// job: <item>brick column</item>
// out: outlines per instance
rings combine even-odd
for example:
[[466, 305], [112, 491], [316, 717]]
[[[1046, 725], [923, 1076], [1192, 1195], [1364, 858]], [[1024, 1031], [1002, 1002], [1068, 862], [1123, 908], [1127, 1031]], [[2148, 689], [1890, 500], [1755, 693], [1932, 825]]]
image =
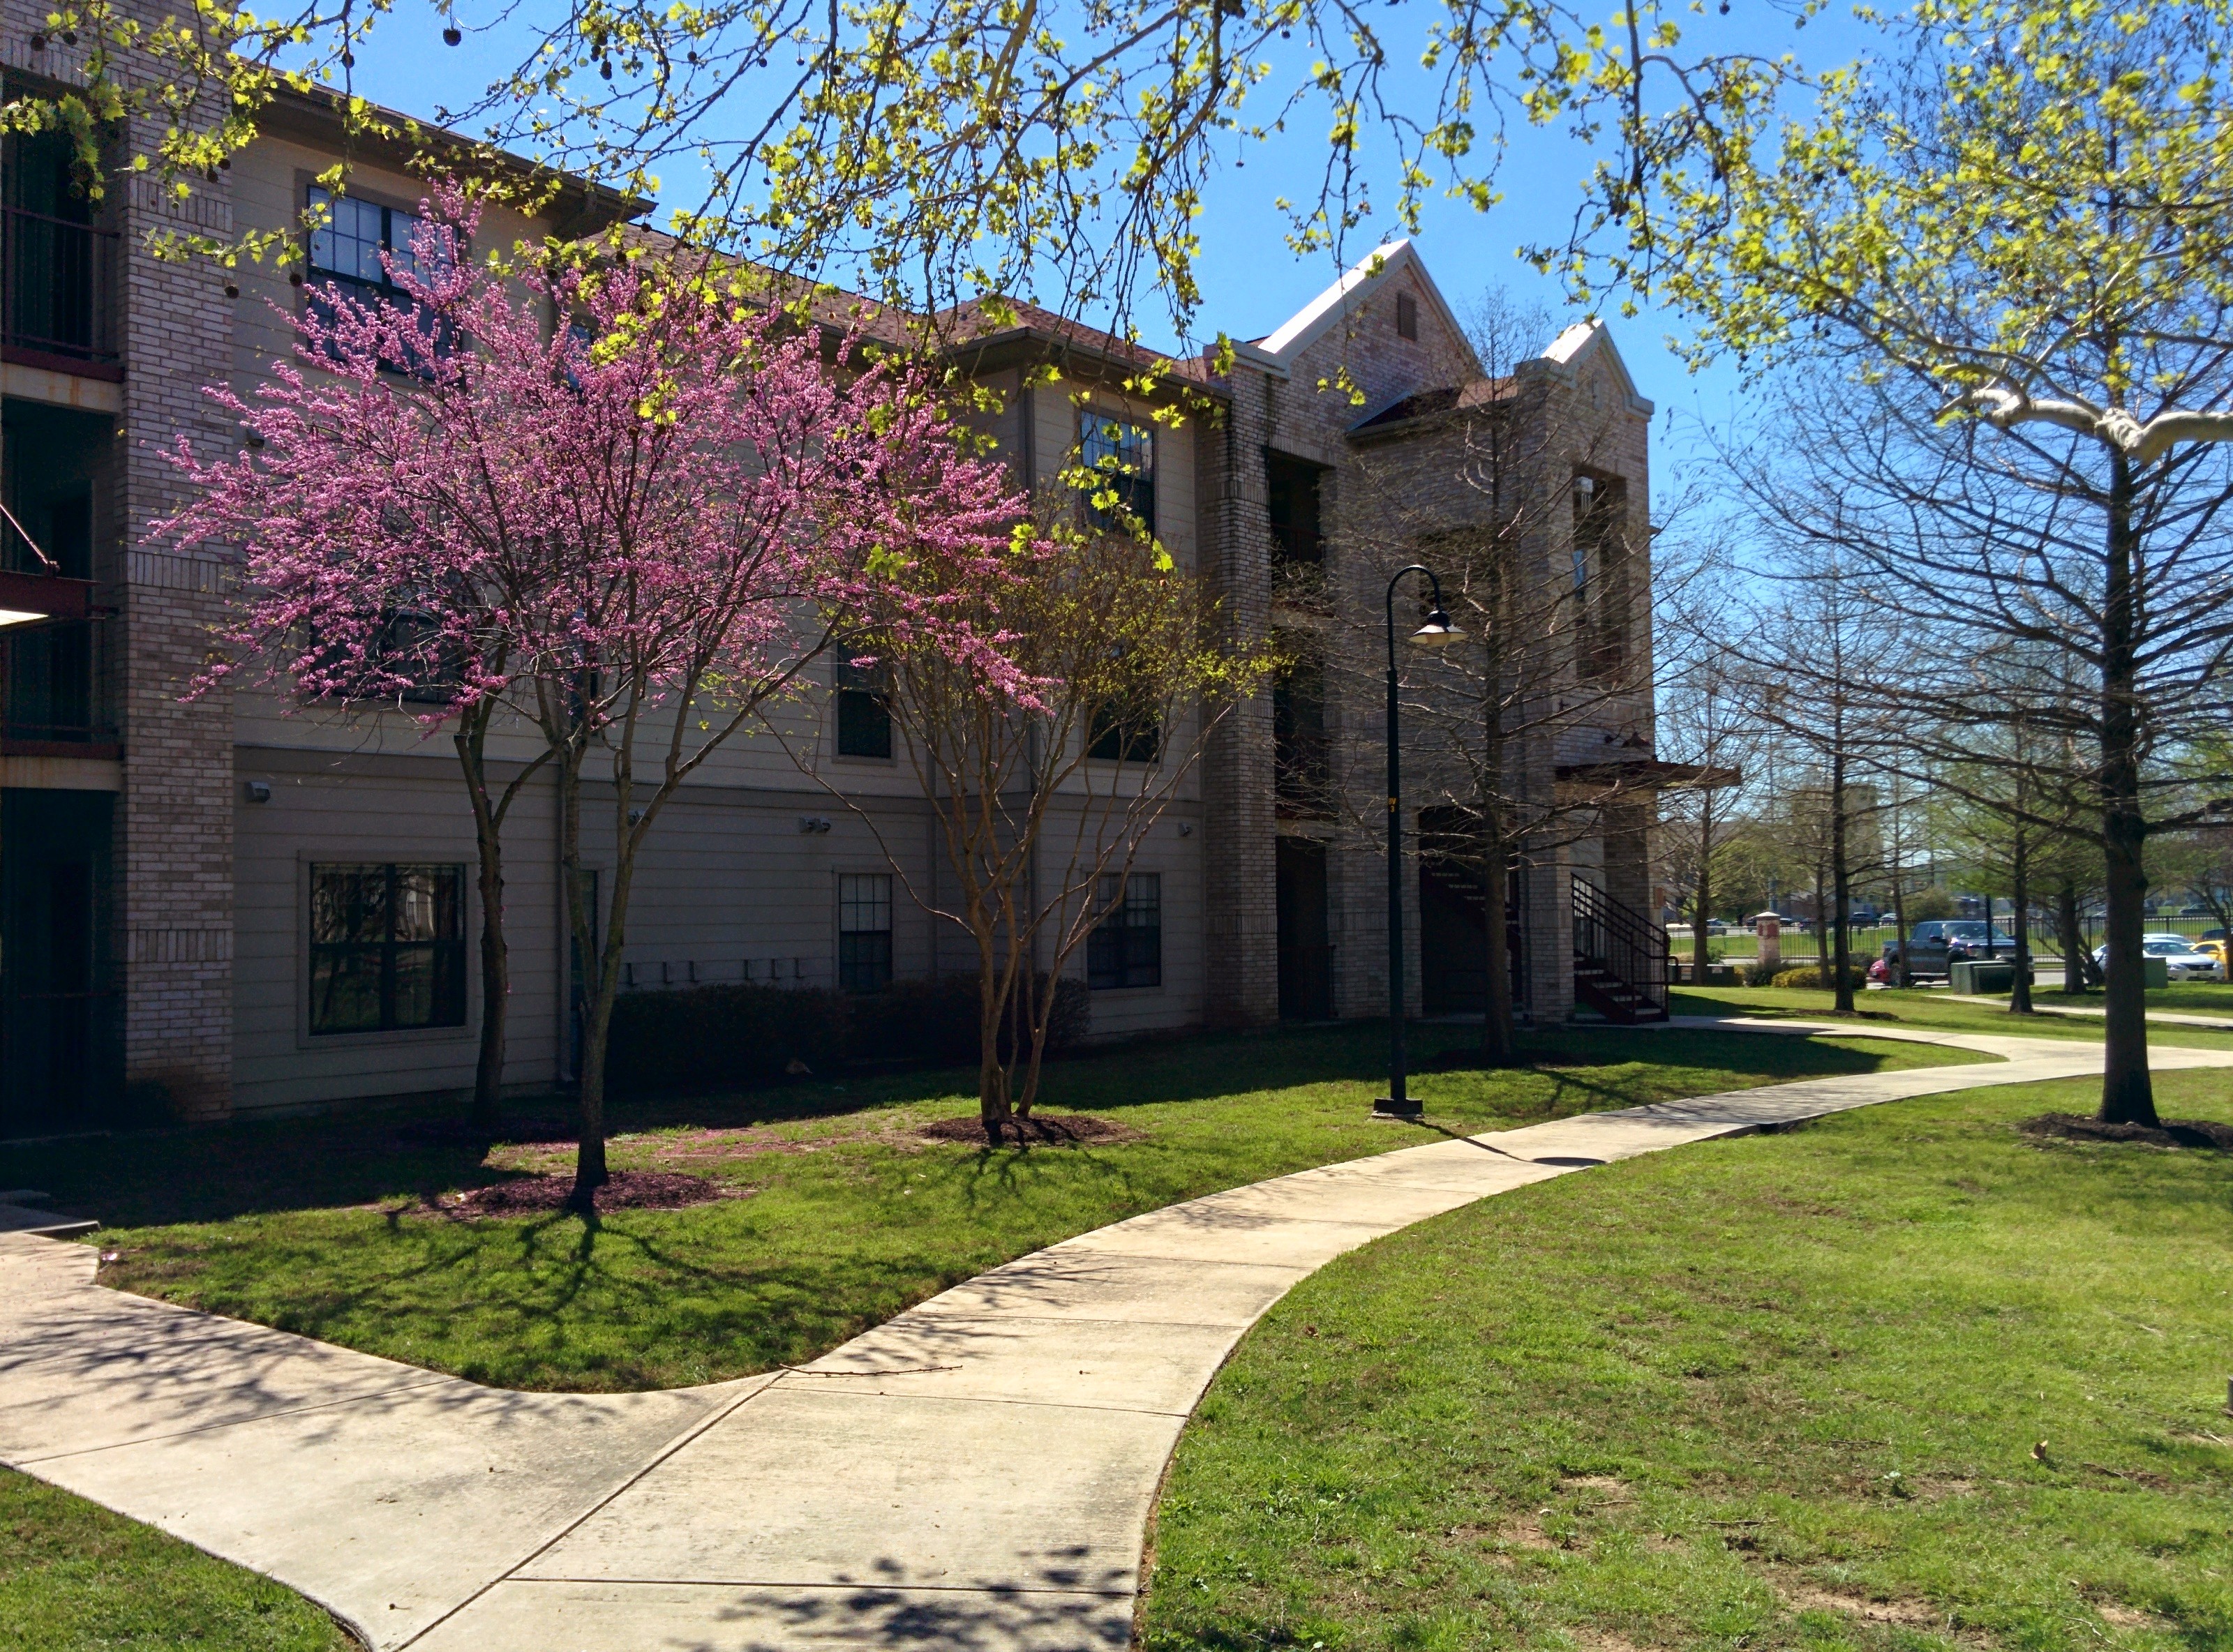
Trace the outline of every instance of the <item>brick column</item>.
[[[1211, 1024], [1245, 1025], [1274, 1023], [1279, 1011], [1272, 704], [1268, 693], [1235, 706], [1212, 736], [1203, 760], [1205, 949], [1208, 976], [1205, 1014]], [[1260, 641], [1268, 634], [1271, 543], [1263, 452], [1269, 432], [1266, 379], [1242, 366], [1231, 378], [1232, 404], [1223, 421], [1206, 418], [1196, 422], [1202, 503], [1201, 566], [1223, 608], [1227, 629], [1236, 641]]]
[[1650, 834], [1654, 805], [1648, 795], [1610, 804], [1604, 812], [1603, 842], [1606, 893], [1656, 924], [1660, 917], [1653, 901]]
[[120, 572], [124, 634], [120, 716], [124, 749], [121, 844], [125, 1076], [128, 1089], [186, 1117], [220, 1117], [231, 1110], [233, 1037], [233, 752], [230, 695], [219, 693], [187, 705], [179, 699], [208, 655], [231, 563], [218, 550], [152, 542], [146, 526], [183, 504], [187, 490], [164, 455], [184, 433], [205, 457], [225, 454], [238, 440], [234, 426], [200, 393], [231, 373], [232, 302], [224, 296], [221, 273], [205, 263], [160, 261], [146, 247], [150, 234], [167, 229], [233, 232], [227, 183], [198, 183], [191, 201], [170, 201], [151, 179], [135, 179], [122, 186], [125, 380], [121, 467], [127, 552]]

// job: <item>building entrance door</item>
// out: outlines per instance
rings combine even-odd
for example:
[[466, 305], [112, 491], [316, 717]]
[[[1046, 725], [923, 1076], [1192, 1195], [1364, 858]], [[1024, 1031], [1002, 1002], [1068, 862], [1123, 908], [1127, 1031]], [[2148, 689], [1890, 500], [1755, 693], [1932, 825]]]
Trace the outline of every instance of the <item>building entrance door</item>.
[[1422, 1011], [1429, 1015], [1481, 1012], [1485, 1008], [1487, 990], [1487, 927], [1480, 879], [1475, 870], [1455, 861], [1422, 855], [1420, 861], [1420, 960]]
[[1282, 835], [1276, 841], [1275, 875], [1279, 1011], [1281, 1019], [1330, 1019], [1333, 1015], [1328, 906], [1326, 848], [1322, 842]]
[[107, 1123], [115, 1094], [114, 998], [107, 967], [110, 794], [12, 790], [0, 795], [0, 1137], [64, 1134]]

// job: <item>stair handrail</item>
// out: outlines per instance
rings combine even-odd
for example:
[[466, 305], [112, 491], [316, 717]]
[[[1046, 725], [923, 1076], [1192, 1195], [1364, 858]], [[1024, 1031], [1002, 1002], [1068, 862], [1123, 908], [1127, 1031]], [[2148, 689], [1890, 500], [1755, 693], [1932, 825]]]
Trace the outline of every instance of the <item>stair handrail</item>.
[[1577, 959], [1588, 959], [1618, 979], [1653, 1009], [1663, 1014], [1669, 1009], [1669, 942], [1666, 929], [1585, 880], [1577, 876], [1572, 881]]

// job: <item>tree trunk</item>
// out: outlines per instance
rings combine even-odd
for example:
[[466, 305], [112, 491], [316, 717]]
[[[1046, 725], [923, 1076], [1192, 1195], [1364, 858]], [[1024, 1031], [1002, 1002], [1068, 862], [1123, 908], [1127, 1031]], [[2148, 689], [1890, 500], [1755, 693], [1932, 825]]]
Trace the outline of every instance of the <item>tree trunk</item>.
[[1705, 985], [1711, 963], [1710, 946], [1711, 854], [1713, 841], [1713, 808], [1710, 797], [1701, 800], [1699, 819], [1698, 863], [1693, 900], [1693, 977], [1695, 985]]
[[2129, 461], [2120, 450], [2111, 450], [2107, 506], [2107, 577], [2105, 584], [2100, 760], [2106, 946], [2105, 1067], [2100, 1116], [2105, 1122], [2157, 1125], [2147, 1048], [2142, 939], [2147, 880], [2143, 858], [2147, 828], [2139, 791], [2136, 651], [2138, 623], [2132, 479]]
[[1891, 974], [1891, 985], [1903, 989], [1911, 986], [1912, 979], [1909, 966], [1904, 878], [1896, 862], [1892, 881], [1892, 892], [1896, 935], [1898, 939], [1896, 964]]
[[499, 818], [488, 793], [485, 754], [488, 708], [478, 706], [467, 712], [453, 739], [464, 770], [475, 824], [478, 893], [481, 905], [480, 954], [483, 1004], [471, 1122], [478, 1127], [494, 1127], [501, 1117], [501, 1089], [506, 1051], [509, 989], [508, 946], [504, 929], [503, 875]]
[[1848, 858], [1845, 755], [1841, 750], [1833, 754], [1831, 765], [1832, 861], [1833, 910], [1829, 917], [1834, 927], [1830, 955], [1835, 1013], [1851, 1015], [1855, 1010], [1854, 990], [1850, 971], [1850, 927], [1851, 876]]
[[2029, 979], [2031, 963], [2028, 834], [2019, 826], [2012, 847], [2012, 882], [2013, 927], [2015, 944], [2013, 979], [2009, 1010], [2012, 1014], [2028, 1015], [2034, 1012]]
[[[567, 1206], [580, 1214], [593, 1212], [596, 1191], [609, 1180], [605, 1152], [604, 1060], [610, 1012], [609, 994], [604, 991], [604, 947], [589, 945], [596, 933], [595, 913], [581, 851], [580, 750], [565, 751], [558, 765], [564, 881], [567, 892], [569, 964], [575, 974], [588, 977], [589, 992], [582, 1026], [582, 1051], [577, 1073], [577, 1147], [576, 1173]], [[580, 998], [578, 983], [572, 994]]]
[[2063, 958], [2063, 979], [2060, 992], [2065, 996], [2085, 996], [2089, 985], [2088, 961], [2079, 920], [2075, 880], [2067, 875], [2061, 878], [2058, 886], [2056, 914], [2059, 944]]
[[476, 834], [479, 861], [479, 895], [482, 906], [480, 950], [483, 992], [482, 1018], [471, 1121], [477, 1126], [494, 1127], [499, 1121], [509, 1007], [509, 957], [502, 920], [504, 890], [501, 849], [493, 829]]
[[579, 1131], [576, 1178], [569, 1199], [569, 1207], [583, 1215], [593, 1212], [596, 1192], [610, 1179], [606, 1160], [606, 1123], [605, 1095], [606, 1063], [613, 994], [601, 990], [591, 999], [583, 1034], [579, 1087]]
[[995, 1135], [1012, 1116], [1006, 1070], [1001, 1062], [999, 1050], [1002, 1010], [990, 946], [980, 947], [980, 1120], [990, 1136]]
[[1480, 1057], [1485, 1067], [1500, 1068], [1515, 1065], [1519, 1060], [1514, 1020], [1508, 936], [1510, 916], [1507, 905], [1511, 854], [1503, 830], [1501, 813], [1493, 804], [1484, 811], [1488, 816], [1481, 871], [1482, 907], [1486, 933], [1484, 967], [1484, 1012]]
[[1828, 948], [1826, 943], [1826, 928], [1829, 896], [1828, 882], [1829, 868], [1826, 862], [1817, 862], [1813, 868], [1814, 902], [1814, 944], [1816, 954], [1815, 966], [1819, 975], [1826, 969]]

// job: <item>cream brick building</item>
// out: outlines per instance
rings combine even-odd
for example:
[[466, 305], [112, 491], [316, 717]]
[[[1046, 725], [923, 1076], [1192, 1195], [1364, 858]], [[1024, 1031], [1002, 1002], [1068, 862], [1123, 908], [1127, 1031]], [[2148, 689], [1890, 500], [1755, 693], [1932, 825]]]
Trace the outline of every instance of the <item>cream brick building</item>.
[[[0, 1135], [72, 1131], [158, 1109], [196, 1118], [469, 1089], [478, 1019], [470, 821], [450, 746], [394, 710], [305, 710], [254, 690], [185, 700], [232, 572], [223, 554], [150, 541], [145, 529], [180, 501], [167, 449], [228, 452], [240, 434], [201, 387], [251, 384], [288, 339], [282, 319], [323, 281], [363, 275], [366, 244], [405, 244], [419, 190], [398, 154], [358, 146], [345, 202], [300, 287], [268, 264], [234, 271], [158, 261], [146, 244], [180, 209], [137, 179], [89, 211], [53, 149], [13, 139], [7, 157], [3, 497], [10, 513], [0, 607], [50, 617], [1, 628]], [[1180, 563], [1205, 571], [1242, 632], [1325, 625], [1327, 603], [1277, 601], [1297, 563], [1312, 564], [1336, 606], [1377, 605], [1392, 552], [1364, 476], [1409, 464], [1419, 498], [1432, 498], [1481, 369], [1414, 247], [1393, 245], [1215, 372], [1210, 358], [1185, 364], [1166, 392], [1188, 409], [1175, 426], [1119, 389], [1136, 356], [1040, 315], [968, 341], [969, 370], [1009, 393], [993, 434], [1024, 478], [1051, 480], [1091, 428], [1130, 427], [1156, 530]], [[639, 991], [737, 979], [855, 987], [967, 963], [904, 892], [936, 878], [929, 820], [905, 764], [881, 753], [872, 697], [840, 700], [826, 669], [811, 703], [712, 762], [665, 817], [638, 882], [628, 953]], [[1342, 773], [1319, 808], [1283, 807], [1276, 778], [1301, 741], [1377, 751], [1378, 702], [1334, 685], [1300, 721], [1272, 694], [1227, 720], [1137, 859], [1136, 946], [1090, 992], [1096, 1035], [1387, 1012], [1383, 857], [1347, 823], [1376, 817], [1377, 781]], [[1539, 485], [1562, 498], [1581, 465], [1620, 485], [1629, 516], [1631, 656], [1648, 654], [1648, 417], [1607, 335], [1591, 325], [1570, 330], [1515, 378], [1533, 418], [1586, 433], [1587, 460], [1556, 457]], [[563, 1082], [571, 1042], [551, 791], [531, 784], [506, 830], [513, 992], [508, 1076], [524, 1089]], [[1574, 1001], [1576, 877], [1636, 909], [1646, 905], [1648, 803], [1624, 790], [1595, 829], [1542, 847], [1519, 877], [1527, 1004], [1538, 1019], [1564, 1018]], [[342, 139], [329, 108], [290, 97], [272, 110], [260, 138], [185, 209], [213, 234], [295, 226]], [[1487, 945], [1481, 914], [1411, 877], [1412, 1010], [1466, 1008], [1465, 948]], [[1541, 787], [1559, 788], [1614, 737], [1639, 774], [1649, 767], [1649, 693], [1606, 724], [1533, 756]], [[3, 0], [0, 61], [12, 83], [66, 83], [61, 48], [32, 49], [39, 10]], [[575, 187], [540, 218], [488, 222], [491, 240], [583, 234], [613, 220], [617, 200]], [[371, 891], [407, 916], [378, 937], [333, 926]], [[1060, 382], [1022, 389], [1025, 370], [1051, 360]], [[1529, 554], [1553, 569], [1566, 553], [1548, 540]]]

